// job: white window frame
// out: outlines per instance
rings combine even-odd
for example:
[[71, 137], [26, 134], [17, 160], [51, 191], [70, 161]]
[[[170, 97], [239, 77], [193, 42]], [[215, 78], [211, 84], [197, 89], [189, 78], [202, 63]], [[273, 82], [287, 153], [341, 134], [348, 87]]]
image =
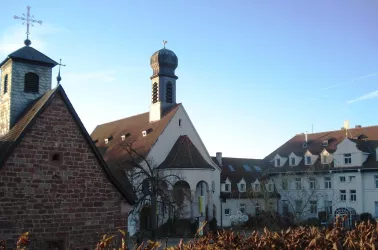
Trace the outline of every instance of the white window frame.
[[325, 184], [325, 189], [332, 189], [332, 181], [331, 177], [324, 177], [324, 181], [325, 183], [324, 186]]
[[356, 202], [357, 201], [357, 197], [356, 190], [350, 190], [350, 201], [352, 202]]
[[302, 181], [300, 177], [298, 178], [296, 178], [295, 182], [296, 190], [301, 190], [302, 188], [302, 184], [301, 186], [302, 182], [301, 184]]
[[230, 184], [229, 183], [225, 183], [225, 192], [230, 192]]
[[225, 208], [224, 211], [224, 215], [226, 216], [230, 216], [231, 214], [231, 209], [229, 208]]
[[246, 187], [245, 183], [240, 183], [239, 186], [239, 191], [241, 192], [245, 192], [246, 190], [246, 189], [245, 185]]
[[341, 202], [346, 202], [346, 190], [339, 190], [339, 197]]
[[294, 166], [296, 165], [296, 162], [295, 157], [291, 157], [290, 160], [291, 165]]
[[328, 155], [323, 155], [323, 164], [327, 164], [328, 163], [327, 159], [328, 161], [327, 156]]
[[309, 200], [310, 206], [310, 213], [313, 214], [317, 214], [317, 201], [311, 200], [310, 202]]
[[349, 178], [349, 182], [355, 182], [356, 180], [356, 176], [349, 176], [348, 180]]
[[279, 167], [281, 162], [280, 163], [280, 158], [277, 158], [275, 162], [276, 163], [276, 167]]
[[260, 183], [255, 183], [255, 187], [254, 188], [255, 192], [260, 192]]
[[315, 189], [316, 187], [316, 182], [315, 178], [310, 178], [310, 189]]
[[347, 165], [351, 165], [352, 163], [352, 157], [350, 153], [348, 154], [344, 154], [344, 164]]
[[306, 156], [306, 165], [311, 165], [312, 163], [312, 157], [310, 156]]

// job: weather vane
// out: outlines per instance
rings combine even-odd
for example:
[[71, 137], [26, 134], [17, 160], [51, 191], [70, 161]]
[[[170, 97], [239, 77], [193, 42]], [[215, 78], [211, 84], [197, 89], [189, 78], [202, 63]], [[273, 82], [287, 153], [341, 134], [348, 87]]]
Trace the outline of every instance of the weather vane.
[[59, 70], [57, 78], [57, 85], [59, 85], [61, 80], [62, 80], [62, 79], [60, 75], [60, 70], [61, 66], [65, 66], [67, 65], [63, 65], [61, 62], [62, 62], [62, 58], [61, 60], [60, 58], [60, 63], [58, 63], [59, 67]]
[[28, 46], [31, 44], [31, 40], [30, 42], [29, 37], [30, 31], [29, 33], [30, 26], [34, 27], [33, 23], [43, 24], [42, 23], [42, 21], [34, 19], [34, 18], [33, 14], [31, 17], [30, 12], [30, 6], [27, 6], [27, 13], [25, 17], [25, 14], [21, 14], [24, 15], [21, 17], [14, 15], [14, 19], [19, 19], [23, 21], [22, 25], [26, 25], [27, 29], [26, 34], [27, 34], [27, 38], [24, 43]]
[[168, 42], [169, 41], [163, 40], [163, 43], [164, 49], [165, 47]]

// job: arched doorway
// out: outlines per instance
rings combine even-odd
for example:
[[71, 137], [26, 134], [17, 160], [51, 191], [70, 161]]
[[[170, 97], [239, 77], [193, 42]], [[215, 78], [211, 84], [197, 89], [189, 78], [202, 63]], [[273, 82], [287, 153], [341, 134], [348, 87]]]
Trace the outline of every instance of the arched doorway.
[[147, 231], [151, 229], [151, 207], [149, 206], [144, 206], [141, 211], [140, 214], [140, 221], [139, 219], [140, 225], [140, 231]]
[[201, 181], [197, 183], [196, 188], [196, 195], [197, 209], [197, 213], [199, 217], [203, 217], [208, 218], [208, 213], [209, 193], [209, 188], [208, 184], [204, 181]]
[[190, 216], [191, 196], [191, 194], [190, 185], [185, 181], [180, 180], [174, 184], [172, 193], [173, 197], [176, 207], [177, 210], [175, 214], [178, 217], [185, 217], [183, 218]]
[[353, 226], [356, 218], [356, 212], [354, 208], [347, 207], [343, 207], [341, 208], [337, 208], [335, 211], [334, 216], [335, 214], [335, 219], [338, 217], [345, 217], [344, 223], [344, 227], [348, 228], [349, 227]]

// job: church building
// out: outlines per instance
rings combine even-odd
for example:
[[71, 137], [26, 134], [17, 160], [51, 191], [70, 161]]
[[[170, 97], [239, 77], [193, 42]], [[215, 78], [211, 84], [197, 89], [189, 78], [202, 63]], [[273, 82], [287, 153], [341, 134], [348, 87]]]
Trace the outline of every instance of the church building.
[[102, 234], [116, 232], [117, 228], [127, 229], [128, 214], [134, 201], [131, 186], [127, 179], [119, 181], [104, 161], [79, 118], [59, 81], [62, 79], [58, 75], [58, 86], [52, 89], [52, 69], [59, 64], [29, 45], [32, 43], [27, 39], [24, 47], [12, 53], [0, 63], [1, 72], [0, 91], [0, 240], [5, 240], [7, 249], [15, 249], [18, 238], [25, 232], [30, 232], [30, 245], [28, 249], [94, 249]]
[[[176, 93], [179, 88], [178, 79], [175, 73], [178, 63], [178, 58], [174, 52], [164, 47], [156, 52], [151, 56], [150, 63], [152, 70], [151, 82], [150, 107], [148, 112], [97, 126], [91, 135], [94, 142], [111, 169], [125, 175], [137, 166], [149, 168], [164, 176], [176, 176], [162, 184], [166, 186], [167, 192], [174, 198], [176, 205], [186, 204], [181, 212], [179, 217], [195, 221], [208, 221], [214, 218], [219, 222], [221, 213], [219, 200], [220, 190], [220, 168], [212, 159], [182, 104], [177, 102]], [[150, 225], [150, 210], [151, 202], [147, 199], [142, 199], [143, 194], [137, 190], [133, 190], [139, 199], [138, 206], [134, 206], [133, 213], [129, 216], [135, 220], [129, 222], [129, 229], [131, 235], [137, 231], [147, 229]], [[173, 215], [167, 215], [168, 212], [163, 212], [163, 217], [158, 222], [158, 227]], [[139, 180], [130, 180], [131, 182], [136, 181], [133, 188], [140, 186], [139, 183], [149, 176], [140, 176]], [[128, 144], [137, 157], [133, 157], [125, 147], [125, 142]], [[175, 190], [185, 191], [181, 197], [175, 197]], [[158, 210], [160, 215], [162, 210]]]

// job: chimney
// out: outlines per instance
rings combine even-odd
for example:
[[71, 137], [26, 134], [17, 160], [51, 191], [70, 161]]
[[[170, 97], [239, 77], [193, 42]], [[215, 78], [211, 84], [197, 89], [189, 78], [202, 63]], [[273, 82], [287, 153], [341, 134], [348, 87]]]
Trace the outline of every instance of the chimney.
[[224, 165], [222, 163], [222, 152], [217, 152], [216, 154], [216, 158], [220, 166]]
[[308, 141], [307, 130], [305, 133], [305, 141], [307, 144]]

